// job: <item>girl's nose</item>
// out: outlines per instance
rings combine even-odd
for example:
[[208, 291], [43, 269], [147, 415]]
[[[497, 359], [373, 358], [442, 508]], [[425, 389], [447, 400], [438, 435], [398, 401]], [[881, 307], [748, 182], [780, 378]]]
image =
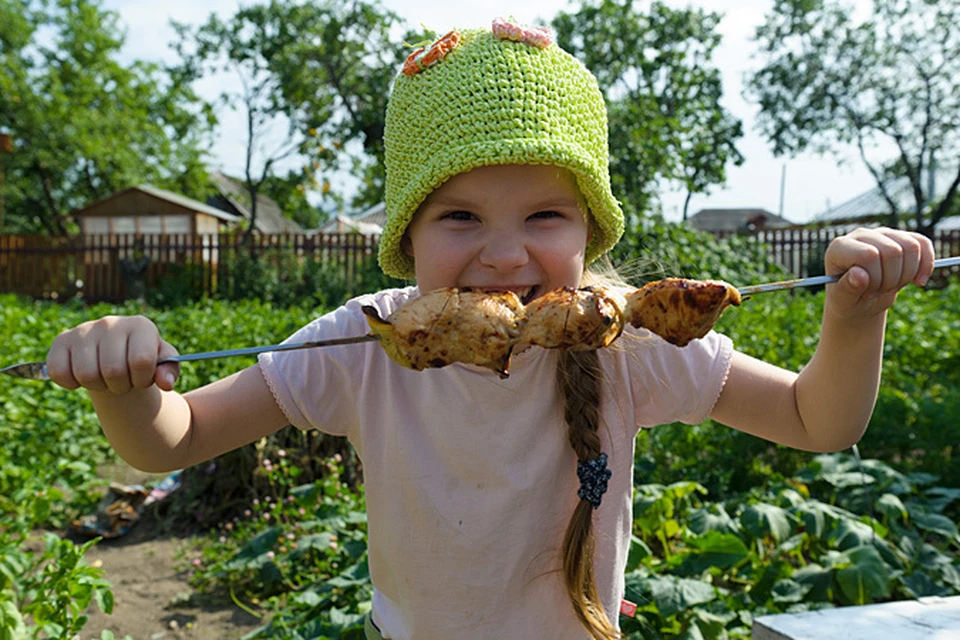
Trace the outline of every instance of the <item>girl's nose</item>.
[[479, 260], [484, 266], [493, 268], [502, 271], [509, 271], [525, 265], [530, 260], [523, 235], [516, 232], [503, 232], [490, 235], [479, 255]]

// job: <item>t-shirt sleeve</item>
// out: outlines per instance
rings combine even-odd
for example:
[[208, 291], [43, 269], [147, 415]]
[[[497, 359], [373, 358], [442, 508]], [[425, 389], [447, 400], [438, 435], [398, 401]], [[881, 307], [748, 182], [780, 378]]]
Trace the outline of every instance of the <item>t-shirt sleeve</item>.
[[715, 405], [727, 379], [733, 352], [733, 343], [727, 336], [711, 331], [703, 338], [693, 341], [684, 347], [677, 347], [649, 334], [637, 337], [635, 347], [628, 352], [632, 396], [638, 427], [648, 427], [680, 421], [689, 424], [698, 424], [707, 418]]
[[[374, 342], [266, 353], [258, 357], [259, 366], [266, 382], [277, 403], [292, 425], [304, 430], [317, 429], [329, 434], [350, 436], [358, 424], [358, 408], [365, 372], [382, 365], [382, 348]], [[407, 290], [390, 290], [354, 299], [334, 311], [319, 317], [290, 336], [284, 344], [363, 335], [370, 332], [361, 306], [370, 305], [378, 309], [382, 317], [386, 317], [408, 297]]]

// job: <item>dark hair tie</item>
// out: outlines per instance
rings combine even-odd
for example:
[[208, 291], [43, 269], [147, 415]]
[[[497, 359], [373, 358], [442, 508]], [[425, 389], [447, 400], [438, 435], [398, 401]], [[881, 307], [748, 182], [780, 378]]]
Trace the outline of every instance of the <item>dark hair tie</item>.
[[591, 460], [579, 461], [577, 467], [577, 474], [581, 484], [577, 494], [580, 499], [588, 501], [595, 510], [600, 507], [602, 495], [607, 491], [608, 481], [612, 474], [607, 468], [607, 454], [601, 452], [599, 457]]

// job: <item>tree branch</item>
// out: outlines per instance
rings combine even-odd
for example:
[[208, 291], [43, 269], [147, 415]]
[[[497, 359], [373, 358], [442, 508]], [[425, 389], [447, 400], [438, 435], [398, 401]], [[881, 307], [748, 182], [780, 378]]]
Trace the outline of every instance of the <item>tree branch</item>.
[[960, 189], [960, 157], [958, 157], [958, 168], [957, 173], [953, 180], [944, 197], [931, 215], [930, 229], [932, 230], [935, 226], [951, 209], [958, 194], [958, 189]]
[[890, 226], [894, 227], [898, 227], [900, 213], [897, 205], [893, 199], [887, 188], [886, 182], [881, 176], [879, 171], [867, 157], [865, 150], [863, 137], [858, 128], [857, 141], [857, 145], [862, 161], [868, 169], [878, 186], [878, 190], [890, 209]]
[[44, 194], [44, 198], [46, 206], [50, 215], [46, 220], [49, 224], [48, 229], [56, 235], [66, 236], [67, 232], [65, 220], [56, 203], [52, 190], [52, 179], [48, 172], [36, 161], [33, 162], [40, 178], [40, 183]]
[[906, 175], [909, 180], [915, 203], [915, 218], [919, 229], [922, 225], [922, 217], [924, 198], [922, 187], [922, 174], [924, 165], [922, 154], [917, 160], [916, 167], [912, 164], [904, 144], [903, 134], [897, 131], [891, 134], [891, 136], [895, 142], [900, 153], [900, 157], [903, 164]]

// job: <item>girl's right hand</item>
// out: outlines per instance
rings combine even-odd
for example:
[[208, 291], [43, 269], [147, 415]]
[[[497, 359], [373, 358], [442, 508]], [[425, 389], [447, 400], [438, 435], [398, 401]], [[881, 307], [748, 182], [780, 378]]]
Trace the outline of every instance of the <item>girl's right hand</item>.
[[178, 363], [157, 364], [157, 360], [179, 354], [175, 348], [160, 338], [159, 331], [153, 322], [142, 316], [108, 316], [98, 320], [87, 322], [62, 333], [55, 339], [46, 359], [48, 373], [54, 382], [67, 389], [84, 388], [93, 391], [108, 391], [115, 394], [123, 394], [135, 389], [145, 389], [155, 384], [162, 390], [171, 391], [180, 372]]

